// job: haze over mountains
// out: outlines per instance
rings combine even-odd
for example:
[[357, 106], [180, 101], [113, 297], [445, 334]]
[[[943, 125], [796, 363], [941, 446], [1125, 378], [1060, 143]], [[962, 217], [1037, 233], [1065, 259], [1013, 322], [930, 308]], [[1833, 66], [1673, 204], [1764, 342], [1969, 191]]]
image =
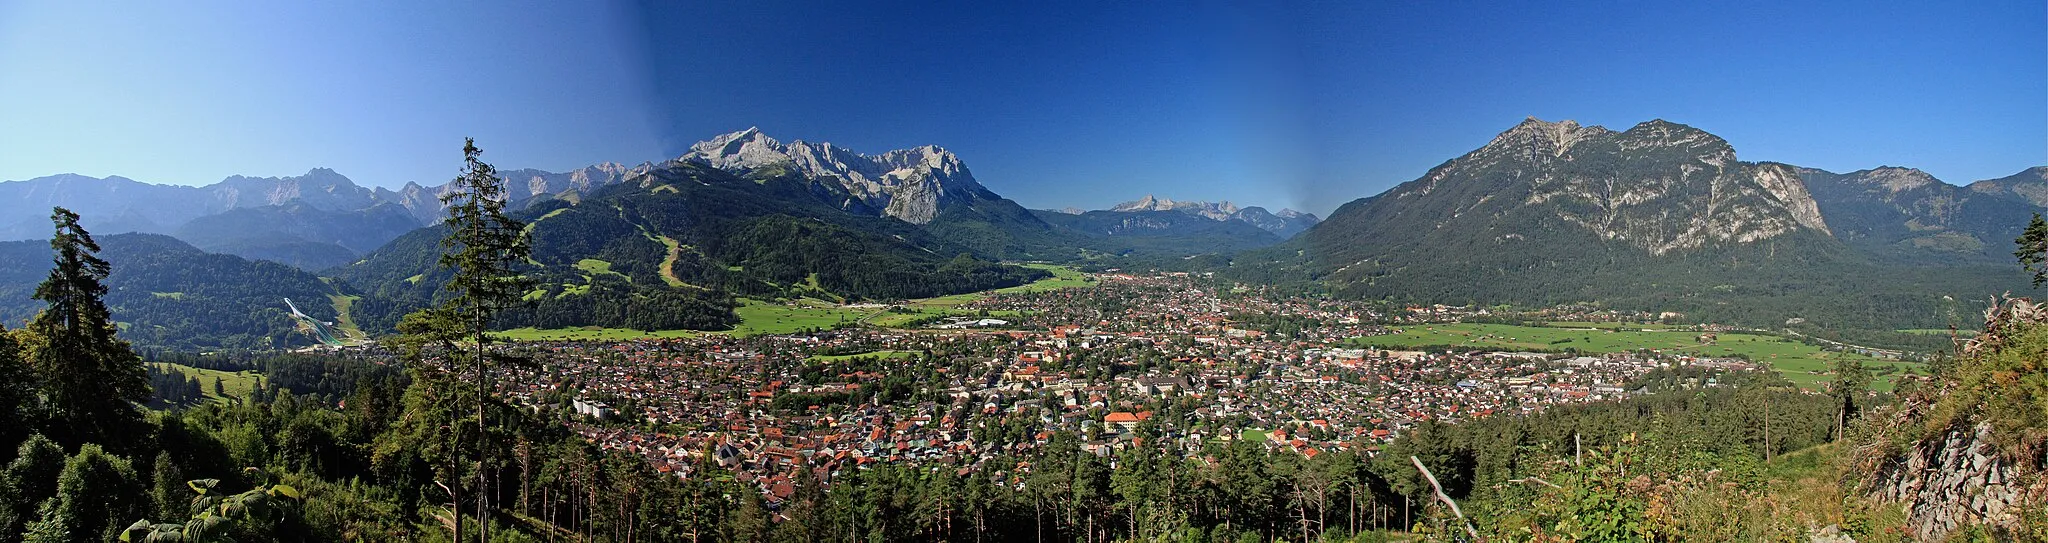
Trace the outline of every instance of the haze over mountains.
[[1220, 221], [1240, 220], [1283, 238], [1290, 238], [1321, 221], [1315, 215], [1284, 208], [1277, 212], [1269, 212], [1263, 208], [1255, 206], [1241, 208], [1228, 201], [1214, 203], [1203, 201], [1178, 201], [1148, 195], [1141, 199], [1112, 206], [1111, 211], [1176, 211], [1193, 214]]
[[[981, 185], [962, 158], [935, 144], [869, 155], [826, 143], [780, 142], [753, 128], [709, 138], [674, 160], [630, 167], [610, 162], [564, 172], [505, 170], [512, 208], [534, 225], [536, 304], [512, 318], [528, 325], [716, 328], [731, 322], [736, 297], [814, 296], [835, 300], [883, 300], [961, 292], [1029, 280], [1034, 273], [996, 260], [1047, 260], [1095, 267], [1168, 266], [1243, 280], [1313, 285], [1339, 296], [1410, 301], [1540, 304], [1591, 302], [1686, 312], [1693, 319], [1765, 324], [1803, 317], [1856, 326], [1939, 325], [1956, 298], [2024, 287], [2010, 256], [2011, 241], [2032, 213], [2048, 208], [2048, 167], [1957, 187], [1910, 168], [1886, 167], [1838, 173], [1786, 164], [1739, 161], [1730, 142], [1690, 126], [1655, 119], [1621, 131], [1530, 118], [1411, 182], [1346, 204], [1325, 220], [1300, 212], [1146, 196], [1105, 210], [1028, 210]], [[0, 184], [0, 237], [35, 240], [47, 235], [49, 207], [70, 206], [101, 236], [127, 231], [168, 234], [205, 251], [280, 262], [327, 277], [322, 287], [290, 278], [300, 296], [348, 298], [366, 331], [383, 331], [404, 312], [434, 300], [441, 187], [364, 188], [332, 170], [316, 169], [298, 177], [232, 177], [204, 187], [153, 185], [126, 179], [60, 175]], [[117, 316], [152, 331], [177, 328], [170, 302], [215, 303], [257, 315], [269, 301], [250, 292], [215, 298], [201, 287], [209, 276], [178, 267], [202, 254], [167, 238], [113, 238], [123, 261], [151, 262], [148, 272], [189, 282], [151, 285], [148, 297], [117, 297]], [[285, 277], [223, 270], [261, 267], [247, 260], [207, 257], [214, 276]], [[278, 339], [242, 327], [240, 344]], [[288, 319], [264, 312], [263, 321], [288, 326]], [[1897, 323], [1869, 321], [1876, 308]], [[27, 294], [9, 282], [0, 293]]]

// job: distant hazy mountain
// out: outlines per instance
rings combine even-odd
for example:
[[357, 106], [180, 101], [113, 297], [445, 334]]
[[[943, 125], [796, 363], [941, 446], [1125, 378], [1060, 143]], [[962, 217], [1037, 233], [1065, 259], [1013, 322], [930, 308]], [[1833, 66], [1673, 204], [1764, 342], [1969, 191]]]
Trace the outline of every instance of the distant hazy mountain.
[[1216, 220], [1194, 214], [1175, 211], [1091, 211], [1075, 213], [1037, 209], [1037, 216], [1058, 229], [1086, 239], [1082, 241], [1089, 249], [1110, 254], [1132, 254], [1144, 256], [1181, 256], [1201, 254], [1224, 254], [1276, 244], [1283, 240], [1272, 233], [1238, 219]]
[[[630, 168], [617, 163], [608, 162], [564, 172], [550, 172], [534, 169], [499, 170], [499, 176], [507, 181], [508, 208], [521, 209], [541, 197], [573, 198], [597, 189], [618, 183], [630, 176], [646, 172], [653, 167], [650, 163]], [[406, 209], [419, 224], [433, 224], [445, 217], [445, 209], [439, 200], [449, 187], [447, 183], [431, 186], [409, 183], [397, 190], [376, 188], [376, 196], [380, 202], [394, 203]]]
[[[332, 169], [316, 168], [303, 175], [283, 177], [232, 176], [214, 184], [199, 187], [142, 183], [122, 177], [96, 178], [67, 174], [0, 183], [0, 239], [36, 239], [48, 236], [50, 207], [63, 206], [79, 212], [87, 229], [106, 234], [130, 232], [171, 234], [209, 251], [283, 262], [311, 270], [344, 264], [408, 231], [440, 220], [445, 214], [438, 198], [447, 185], [425, 186], [412, 183], [398, 190], [362, 187]], [[634, 172], [645, 172], [651, 165], [633, 168], [607, 163], [559, 173], [527, 169], [503, 171], [513, 209], [522, 208], [539, 198], [570, 198], [615, 183]]]
[[1122, 203], [1112, 207], [1109, 211], [1176, 211], [1200, 216], [1219, 221], [1239, 220], [1270, 232], [1283, 239], [1290, 238], [1320, 221], [1315, 215], [1284, 208], [1275, 214], [1257, 206], [1241, 208], [1228, 201], [1213, 203], [1202, 201], [1177, 201], [1148, 195], [1140, 200]]
[[[1450, 302], [1523, 303], [1601, 302], [1625, 307], [1683, 311], [1695, 318], [1768, 324], [1795, 317], [1827, 316], [1837, 325], [1877, 328], [1908, 322], [1934, 325], [1945, 321], [1943, 296], [1964, 297], [2021, 287], [2017, 267], [1996, 257], [2011, 246], [2003, 224], [2027, 211], [1977, 197], [1909, 170], [1882, 169], [1839, 175], [1781, 164], [1740, 162], [1727, 141], [1692, 127], [1655, 119], [1622, 131], [1532, 118], [1495, 137], [1487, 145], [1435, 167], [1419, 179], [1344, 205], [1323, 222], [1285, 244], [1243, 256], [1237, 261], [1268, 275], [1320, 280], [1339, 293], [1353, 296]], [[1942, 264], [1938, 267], [1903, 265], [1900, 261]]]
[[172, 235], [206, 251], [280, 262], [309, 270], [321, 270], [346, 264], [396, 238], [419, 227], [420, 223], [405, 208], [393, 203], [379, 203], [363, 209], [340, 211], [321, 209], [302, 200], [293, 200], [286, 204], [239, 208], [193, 219], [174, 231]]

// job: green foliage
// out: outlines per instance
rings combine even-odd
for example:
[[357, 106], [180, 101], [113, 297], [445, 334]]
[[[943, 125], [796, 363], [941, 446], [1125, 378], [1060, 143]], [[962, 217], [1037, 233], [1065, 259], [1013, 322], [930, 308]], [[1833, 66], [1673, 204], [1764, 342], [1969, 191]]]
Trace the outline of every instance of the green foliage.
[[2031, 272], [2032, 285], [2036, 288], [2048, 280], [2048, 224], [2039, 213], [2034, 213], [2031, 220], [2020, 235], [2015, 241], [2018, 246], [2014, 253], [2026, 271]]
[[[235, 519], [246, 517], [265, 518], [273, 516], [281, 502], [300, 500], [299, 490], [287, 485], [279, 484], [258, 487], [238, 494], [222, 495], [218, 490], [220, 479], [187, 480], [186, 485], [195, 495], [190, 504], [190, 518], [184, 523], [152, 523], [148, 520], [139, 520], [126, 527], [119, 536], [120, 541], [167, 542], [190, 542], [231, 541], [226, 535]], [[250, 468], [245, 473], [260, 474], [260, 471]]]
[[82, 543], [105, 541], [115, 538], [124, 525], [119, 519], [139, 517], [150, 508], [137, 475], [126, 459], [106, 453], [97, 443], [87, 443], [74, 455], [67, 459], [58, 480], [54, 518], [60, 520], [69, 540]]
[[[1938, 436], [1952, 429], [1981, 423], [1990, 425], [2007, 457], [2040, 468], [2043, 451], [2048, 451], [2048, 325], [2016, 318], [1993, 321], [1980, 339], [1980, 350], [1960, 356], [1950, 374], [1952, 386], [1931, 388], [1920, 399], [1930, 404], [1919, 425], [1918, 435]], [[2013, 307], [2031, 307], [2024, 301], [2009, 301], [2001, 311], [2013, 311]]]
[[49, 305], [26, 328], [30, 343], [27, 357], [37, 374], [40, 387], [55, 422], [77, 441], [113, 443], [136, 425], [141, 417], [133, 403], [146, 400], [151, 390], [138, 357], [126, 342], [116, 337], [117, 329], [102, 298], [108, 292], [104, 282], [110, 272], [110, 264], [96, 256], [99, 246], [78, 223], [78, 215], [59, 207], [51, 215], [57, 231], [50, 243], [56, 254], [56, 266], [33, 295]]

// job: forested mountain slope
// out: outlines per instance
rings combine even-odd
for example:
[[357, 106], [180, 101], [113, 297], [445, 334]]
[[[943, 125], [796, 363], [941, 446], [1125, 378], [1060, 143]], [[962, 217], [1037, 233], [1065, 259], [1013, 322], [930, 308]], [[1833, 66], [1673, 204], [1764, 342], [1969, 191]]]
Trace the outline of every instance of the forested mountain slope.
[[[207, 253], [168, 236], [148, 234], [115, 234], [97, 238], [112, 269], [106, 300], [115, 320], [122, 323], [122, 336], [139, 344], [197, 350], [232, 348], [281, 348], [311, 345], [311, 339], [298, 333], [283, 300], [290, 297], [308, 316], [331, 322], [336, 316], [328, 296], [343, 294], [339, 288], [310, 273], [275, 262], [247, 260], [237, 256]], [[0, 320], [15, 328], [43, 307], [43, 302], [31, 299], [36, 286], [47, 277], [53, 260], [47, 240], [0, 242]]]
[[[816, 296], [837, 299], [898, 299], [933, 296], [1023, 284], [1044, 272], [997, 264], [971, 256], [972, 251], [898, 219], [845, 211], [837, 205], [844, 189], [790, 172], [757, 172], [745, 178], [697, 162], [676, 161], [629, 181], [600, 189], [576, 202], [547, 199], [519, 213], [528, 223], [533, 256], [529, 273], [540, 285], [526, 297], [533, 303], [507, 314], [507, 326], [606, 326], [648, 329], [721, 329], [735, 321], [730, 311], [734, 296], [771, 297]], [[358, 308], [364, 327], [387, 331], [401, 315], [438, 297], [445, 273], [434, 264], [443, 232], [431, 227], [404, 236], [357, 263], [336, 269], [335, 274], [371, 294]]]

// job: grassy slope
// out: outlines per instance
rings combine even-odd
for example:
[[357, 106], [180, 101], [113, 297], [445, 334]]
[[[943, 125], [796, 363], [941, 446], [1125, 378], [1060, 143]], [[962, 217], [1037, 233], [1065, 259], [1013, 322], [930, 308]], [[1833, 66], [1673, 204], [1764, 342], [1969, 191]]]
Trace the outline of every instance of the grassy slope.
[[[1587, 330], [1583, 323], [1560, 325], [1572, 327], [1529, 327], [1508, 325], [1455, 323], [1407, 326], [1399, 334], [1354, 339], [1354, 344], [1391, 349], [1449, 345], [1468, 346], [1477, 349], [1538, 349], [1553, 350], [1574, 349], [1592, 354], [1650, 349], [1662, 352], [1706, 356], [1745, 356], [1752, 360], [1767, 362], [1790, 380], [1805, 388], [1820, 388], [1830, 379], [1826, 373], [1836, 356], [1858, 357], [1873, 371], [1883, 367], [1925, 370], [1917, 364], [1883, 360], [1856, 354], [1826, 352], [1817, 347], [1773, 336], [1723, 332], [1712, 344], [1701, 344], [1696, 332], [1666, 330], [1653, 326], [1648, 331], [1631, 326], [1629, 331], [1616, 331], [1613, 326], [1601, 326], [1599, 330]], [[1879, 376], [1872, 385], [1879, 390], [1891, 390], [1893, 376]]]
[[[196, 368], [171, 363], [149, 363], [154, 367], [160, 370], [176, 371], [198, 379], [202, 391], [209, 402], [226, 403], [231, 398], [247, 398], [262, 378], [260, 373], [253, 371], [233, 372]], [[221, 379], [225, 395], [215, 394], [213, 388], [215, 378]]]

